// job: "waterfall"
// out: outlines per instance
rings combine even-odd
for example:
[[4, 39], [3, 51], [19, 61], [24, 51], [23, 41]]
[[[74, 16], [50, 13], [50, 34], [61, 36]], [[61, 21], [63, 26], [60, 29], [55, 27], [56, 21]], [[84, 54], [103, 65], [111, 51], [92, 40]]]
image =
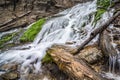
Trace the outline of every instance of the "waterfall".
[[[102, 17], [97, 23], [95, 26], [94, 22], [95, 12], [97, 11], [97, 7], [96, 0], [92, 2], [90, 2], [79, 4], [71, 8], [57, 14], [58, 15], [63, 15], [49, 20], [44, 24], [42, 29], [38, 34], [33, 42], [33, 43], [21, 46], [15, 47], [10, 50], [6, 51], [2, 53], [0, 53], [0, 65], [16, 62], [15, 63], [21, 64], [20, 69], [21, 74], [25, 74], [29, 73], [29, 70], [33, 68], [30, 66], [34, 66], [34, 70], [33, 71], [34, 73], [38, 73], [41, 72], [41, 60], [45, 55], [46, 51], [51, 45], [56, 44], [64, 44], [67, 42], [77, 42], [72, 45], [72, 46], [76, 46], [76, 45], [80, 44], [90, 36], [90, 34], [94, 29], [100, 27], [98, 26], [102, 24], [105, 22], [111, 17], [113, 13], [110, 10], [109, 12], [105, 12]], [[95, 40], [92, 40], [91, 44], [97, 40], [97, 38], [93, 39]], [[22, 50], [22, 48], [26, 48], [24, 47], [29, 47], [29, 49]], [[20, 77], [23, 78], [23, 75]]]
[[114, 37], [113, 39], [114, 35], [115, 30], [116, 32], [117, 30], [117, 35], [119, 35], [120, 31], [120, 29], [118, 28], [114, 28], [113, 25], [111, 29], [115, 29], [113, 33], [113, 31], [111, 31], [110, 36], [111, 34], [111, 39], [112, 39], [111, 43], [113, 47], [116, 51], [117, 54], [115, 55], [109, 55], [109, 71], [110, 72], [106, 73], [106, 77], [108, 77], [112, 79], [119, 80], [120, 80], [120, 75], [119, 77], [120, 73], [120, 52], [119, 47], [116, 46], [118, 46], [115, 42]]

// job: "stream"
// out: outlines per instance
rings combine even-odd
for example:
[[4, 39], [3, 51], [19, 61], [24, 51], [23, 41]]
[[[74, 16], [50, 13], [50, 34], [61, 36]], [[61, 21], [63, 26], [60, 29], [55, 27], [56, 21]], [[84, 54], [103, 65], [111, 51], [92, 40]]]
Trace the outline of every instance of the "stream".
[[[89, 37], [91, 32], [109, 19], [113, 14], [113, 10], [106, 12], [102, 15], [102, 17], [96, 24], [94, 23], [95, 13], [97, 11], [97, 7], [96, 0], [92, 1], [94, 2], [88, 2], [79, 4], [73, 7], [61, 12], [55, 15], [63, 15], [61, 16], [49, 19], [43, 26], [42, 30], [40, 31], [32, 43], [24, 45], [14, 47], [10, 49], [0, 53], [0, 66], [10, 63], [16, 63], [21, 65], [20, 68], [20, 72], [21, 76], [19, 80], [25, 80], [24, 75], [30, 74], [29, 73], [32, 68], [32, 66], [34, 66], [33, 73], [35, 73], [36, 74], [41, 72], [42, 71], [41, 66], [41, 59], [45, 56], [46, 52], [46, 50], [54, 44], [64, 44], [67, 42], [76, 42], [70, 46], [76, 47], [79, 43], [80, 44]], [[107, 72], [106, 76], [110, 76], [116, 80], [120, 80], [120, 78], [117, 79], [117, 78], [113, 76], [114, 75], [110, 73], [108, 74]], [[99, 35], [94, 39], [88, 44], [91, 44], [97, 41]], [[0, 34], [0, 38], [3, 34], [7, 33], [11, 33], [9, 32], [1, 33]], [[114, 25], [110, 25], [110, 27], [112, 26]]]

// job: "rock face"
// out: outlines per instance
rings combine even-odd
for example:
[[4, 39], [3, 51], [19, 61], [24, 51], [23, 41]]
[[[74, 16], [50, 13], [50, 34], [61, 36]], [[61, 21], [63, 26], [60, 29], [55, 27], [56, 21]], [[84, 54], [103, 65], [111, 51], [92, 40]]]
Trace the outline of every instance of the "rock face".
[[73, 6], [79, 2], [91, 1], [89, 0], [0, 0], [0, 25], [10, 20], [11, 19], [12, 19], [19, 16], [20, 15], [26, 13], [27, 11], [31, 11], [31, 14], [27, 16], [26, 16], [18, 21], [17, 21], [14, 23], [10, 25], [6, 25], [10, 27], [11, 26], [17, 26], [21, 24], [27, 23], [28, 24], [24, 26], [26, 26], [32, 23], [40, 18], [53, 15], [54, 14], [59, 12], [60, 11]]
[[[53, 6], [56, 5], [60, 5], [65, 8], [66, 8], [70, 7], [79, 2], [80, 3], [82, 3], [88, 1], [93, 1], [91, 0], [0, 0], [1, 4], [0, 2], [0, 7], [2, 7], [6, 8], [4, 7], [8, 8], [9, 6], [14, 7], [14, 5], [17, 9], [19, 5], [20, 6], [22, 6], [18, 9], [23, 9], [21, 8], [26, 9], [27, 8], [28, 9], [32, 9], [36, 8], [41, 9], [43, 8], [44, 9], [43, 7], [47, 7], [44, 5], [49, 5]], [[52, 2], [55, 4], [49, 4], [50, 1], [50, 3]], [[14, 4], [15, 3], [17, 4]]]

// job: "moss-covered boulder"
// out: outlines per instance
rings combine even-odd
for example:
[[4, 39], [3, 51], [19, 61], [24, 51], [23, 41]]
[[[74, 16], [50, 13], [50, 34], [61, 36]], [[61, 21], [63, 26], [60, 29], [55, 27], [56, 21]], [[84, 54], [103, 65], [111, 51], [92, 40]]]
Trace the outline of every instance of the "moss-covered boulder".
[[20, 45], [19, 38], [20, 40], [21, 32], [22, 34], [25, 30], [21, 28], [17, 30], [12, 32], [3, 34], [0, 38], [0, 49], [4, 51], [4, 50], [9, 49], [12, 47]]
[[29, 29], [27, 29], [27, 32], [26, 30], [22, 36], [21, 35], [20, 42], [32, 42], [36, 36], [42, 28], [42, 26], [45, 22], [46, 20], [47, 19], [43, 18], [37, 21], [38, 22], [33, 23]]
[[1, 37], [0, 42], [0, 50], [3, 46], [4, 47], [5, 44], [7, 44], [7, 42], [11, 41], [13, 38], [14, 37], [18, 34], [15, 32], [14, 33], [8, 34], [5, 35]]

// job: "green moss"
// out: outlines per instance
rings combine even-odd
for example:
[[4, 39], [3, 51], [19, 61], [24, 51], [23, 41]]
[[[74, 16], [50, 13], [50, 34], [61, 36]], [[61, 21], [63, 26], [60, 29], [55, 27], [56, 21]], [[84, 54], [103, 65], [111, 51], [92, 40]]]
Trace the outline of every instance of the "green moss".
[[26, 31], [24, 33], [20, 39], [20, 42], [32, 42], [36, 36], [42, 28], [42, 26], [45, 22], [46, 21], [43, 17], [43, 19], [41, 19], [36, 22]]
[[51, 56], [47, 53], [43, 59], [42, 58], [42, 63], [48, 63], [53, 62], [53, 60]]
[[17, 34], [15, 33], [10, 33], [12, 34], [8, 34], [4, 36], [0, 39], [0, 48], [2, 48], [4, 44], [8, 42], [13, 39], [13, 37]]

